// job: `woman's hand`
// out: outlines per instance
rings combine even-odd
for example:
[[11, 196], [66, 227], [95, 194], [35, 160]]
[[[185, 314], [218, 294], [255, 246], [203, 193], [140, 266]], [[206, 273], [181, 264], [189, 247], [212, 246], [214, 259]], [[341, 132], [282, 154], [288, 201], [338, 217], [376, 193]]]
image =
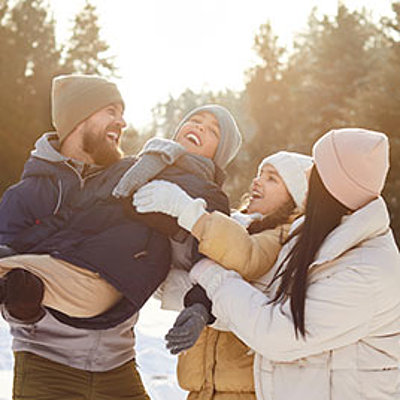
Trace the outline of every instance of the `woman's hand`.
[[160, 212], [178, 218], [178, 224], [185, 229], [191, 231], [192, 227], [205, 212], [206, 203], [204, 199], [194, 199], [188, 195], [185, 191], [175, 184], [167, 181], [155, 180], [140, 188], [133, 196], [132, 204], [135, 206], [137, 211], [141, 213]]

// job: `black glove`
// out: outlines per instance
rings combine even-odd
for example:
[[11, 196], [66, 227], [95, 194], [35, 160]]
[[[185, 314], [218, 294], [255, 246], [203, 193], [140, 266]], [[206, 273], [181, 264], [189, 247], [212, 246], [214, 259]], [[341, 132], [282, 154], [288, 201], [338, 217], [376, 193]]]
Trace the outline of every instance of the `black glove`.
[[44, 295], [44, 285], [40, 278], [26, 270], [18, 268], [16, 268], [7, 273], [3, 278], [0, 278], [0, 299], [2, 303], [4, 302], [6, 308], [11, 316], [27, 323], [32, 323], [36, 322], [43, 317], [44, 313], [41, 303]]
[[194, 304], [199, 303], [205, 306], [208, 312], [208, 319], [207, 324], [211, 324], [215, 322], [216, 318], [213, 315], [211, 311], [212, 307], [212, 302], [207, 296], [206, 291], [198, 284], [196, 284], [185, 294], [184, 299], [184, 306], [187, 308]]
[[[8, 257], [17, 254], [17, 252], [9, 246], [7, 245], [1, 244], [0, 247], [0, 258]], [[1, 304], [5, 301], [6, 293], [6, 283], [4, 278], [0, 278], [0, 304]]]
[[177, 354], [184, 350], [186, 350], [193, 346], [199, 337], [204, 327], [206, 326], [209, 319], [209, 313], [204, 305], [199, 303], [196, 303], [184, 309], [178, 316], [174, 324], [165, 337], [167, 343], [166, 347], [170, 350], [171, 354]]

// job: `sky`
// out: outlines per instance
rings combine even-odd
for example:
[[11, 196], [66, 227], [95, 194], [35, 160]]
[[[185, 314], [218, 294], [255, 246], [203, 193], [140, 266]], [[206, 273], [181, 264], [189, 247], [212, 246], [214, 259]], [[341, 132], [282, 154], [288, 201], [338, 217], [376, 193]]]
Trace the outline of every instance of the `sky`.
[[[269, 21], [281, 44], [290, 48], [294, 36], [306, 28], [308, 15], [315, 6], [320, 14], [335, 15], [339, 1], [343, 3], [351, 10], [365, 8], [371, 12], [376, 21], [383, 15], [391, 16], [391, 0], [281, 0], [277, 1], [259, 0], [89, 0], [96, 6], [102, 38], [110, 45], [110, 53], [115, 56], [115, 63], [119, 70], [120, 77], [117, 81], [126, 102], [126, 120], [139, 130], [151, 121], [151, 109], [158, 103], [167, 101], [169, 96], [178, 97], [187, 87], [194, 91], [207, 90], [216, 91], [226, 89], [243, 90], [245, 82], [245, 71], [257, 64], [257, 56], [252, 48], [255, 36], [261, 24]], [[65, 41], [73, 25], [73, 17], [83, 8], [84, 0], [48, 0], [56, 21], [57, 37], [60, 42]]]

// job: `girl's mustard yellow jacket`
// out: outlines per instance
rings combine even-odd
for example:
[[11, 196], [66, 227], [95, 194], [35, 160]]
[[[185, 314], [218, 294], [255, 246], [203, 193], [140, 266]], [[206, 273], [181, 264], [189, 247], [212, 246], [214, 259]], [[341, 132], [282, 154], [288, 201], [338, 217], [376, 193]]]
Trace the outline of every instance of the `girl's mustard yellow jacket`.
[[[178, 379], [181, 387], [190, 392], [188, 400], [255, 400], [255, 395], [253, 375], [253, 355], [248, 347], [230, 332], [222, 331], [207, 327], [202, 333], [195, 345], [189, 350], [179, 356], [178, 365]], [[192, 233], [199, 241], [199, 250], [203, 254], [229, 269], [237, 271], [248, 281], [255, 281], [269, 270], [274, 264], [289, 229], [289, 225], [284, 225], [272, 230], [266, 230], [257, 234], [250, 235], [244, 227], [229, 217], [219, 212], [212, 213], [202, 216], [193, 228]]]

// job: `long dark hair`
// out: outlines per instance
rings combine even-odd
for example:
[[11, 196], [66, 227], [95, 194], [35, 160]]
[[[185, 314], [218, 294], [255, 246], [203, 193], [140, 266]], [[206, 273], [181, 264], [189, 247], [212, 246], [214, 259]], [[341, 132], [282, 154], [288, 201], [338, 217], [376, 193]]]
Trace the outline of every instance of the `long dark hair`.
[[305, 218], [303, 224], [292, 233], [286, 241], [289, 241], [298, 235], [297, 241], [287, 256], [280, 265], [272, 281], [273, 282], [280, 278], [280, 284], [276, 294], [270, 303], [281, 303], [290, 297], [290, 307], [294, 322], [296, 336], [300, 333], [304, 338], [306, 333], [305, 326], [305, 303], [307, 287], [307, 279], [308, 269], [310, 265], [314, 260], [315, 256], [328, 234], [334, 230], [340, 223], [343, 216], [349, 212], [350, 210], [334, 198], [330, 194], [324, 186], [315, 166], [311, 170], [308, 195], [305, 213]]
[[271, 214], [264, 216], [261, 220], [257, 220], [252, 222], [247, 229], [250, 234], [256, 234], [268, 229], [273, 229], [281, 225], [289, 223], [290, 217], [293, 215], [296, 208], [296, 205], [291, 196], [284, 204], [283, 204]]

